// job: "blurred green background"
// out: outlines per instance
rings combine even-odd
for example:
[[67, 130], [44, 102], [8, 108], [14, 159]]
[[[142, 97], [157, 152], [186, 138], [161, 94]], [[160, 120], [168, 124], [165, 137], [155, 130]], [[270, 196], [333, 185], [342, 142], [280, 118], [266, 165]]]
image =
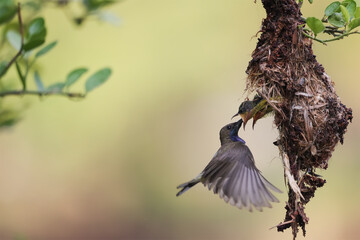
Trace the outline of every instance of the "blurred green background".
[[[10, 97], [5, 100], [15, 104], [27, 103], [31, 105], [23, 116], [23, 120], [13, 128], [1, 132], [0, 137], [0, 239], [12, 239], [24, 237], [31, 240], [134, 239], [164, 240], [171, 239], [291, 239], [290, 230], [283, 233], [268, 229], [284, 219], [286, 194], [277, 195], [281, 202], [262, 212], [249, 213], [226, 204], [216, 195], [199, 185], [179, 198], [175, 197], [177, 185], [197, 175], [205, 166], [219, 147], [218, 132], [230, 119], [245, 96], [245, 71], [257, 41], [255, 36], [265, 15], [261, 4], [250, 1], [228, 0], [128, 0], [108, 8], [123, 20], [119, 27], [91, 20], [80, 28], [74, 26], [58, 8], [49, 8], [45, 13], [48, 28], [48, 42], [59, 39], [59, 45], [47, 56], [40, 60], [43, 65], [41, 74], [47, 84], [62, 80], [66, 74], [75, 67], [86, 66], [94, 70], [107, 66], [113, 68], [113, 75], [109, 81], [82, 101], [73, 101], [63, 98], [52, 97], [41, 100], [35, 97]], [[360, 215], [358, 200], [360, 196], [358, 171], [360, 171], [359, 124], [357, 120], [360, 104], [358, 73], [359, 36], [353, 36], [326, 46], [315, 43], [314, 52], [336, 84], [337, 93], [345, 104], [353, 108], [354, 122], [349, 126], [344, 145], [339, 145], [333, 155], [328, 170], [318, 172], [327, 179], [327, 184], [316, 192], [316, 196], [306, 207], [310, 223], [307, 227], [307, 239], [358, 239]], [[240, 131], [254, 155], [257, 165], [267, 179], [285, 191], [283, 171], [277, 148], [272, 145], [278, 134], [272, 123], [272, 117], [258, 122], [254, 131], [249, 126], [246, 132]], [[331, 1], [316, 1], [312, 9], [306, 3], [303, 10], [306, 15], [321, 16], [323, 8]]]

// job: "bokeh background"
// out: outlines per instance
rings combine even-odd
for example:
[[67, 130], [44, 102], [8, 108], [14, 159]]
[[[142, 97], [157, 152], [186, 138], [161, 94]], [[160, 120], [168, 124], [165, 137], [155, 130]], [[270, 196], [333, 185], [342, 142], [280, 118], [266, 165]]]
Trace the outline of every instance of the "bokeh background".
[[[114, 70], [109, 81], [82, 101], [73, 101], [59, 97], [40, 99], [33, 97], [9, 97], [9, 101], [30, 104], [19, 124], [0, 133], [0, 239], [62, 240], [143, 239], [153, 240], [234, 239], [291, 239], [290, 231], [280, 233], [270, 228], [284, 219], [286, 194], [277, 195], [282, 202], [262, 212], [249, 213], [226, 204], [211, 192], [199, 185], [179, 198], [175, 197], [177, 185], [197, 175], [209, 161], [219, 146], [218, 132], [223, 125], [227, 124], [245, 95], [245, 71], [256, 42], [256, 35], [265, 13], [259, 2], [233, 0], [127, 0], [108, 8], [123, 20], [120, 26], [90, 21], [80, 28], [73, 25], [58, 8], [48, 8], [45, 13], [49, 30], [47, 41], [59, 39], [59, 45], [40, 61], [42, 78], [48, 83], [63, 80], [67, 72], [76, 67], [86, 66], [93, 70], [108, 66]], [[316, 192], [316, 196], [306, 207], [310, 223], [307, 227], [307, 239], [357, 239], [360, 234], [359, 185], [360, 157], [358, 116], [360, 103], [358, 71], [359, 36], [351, 37], [325, 46], [315, 43], [314, 52], [336, 84], [337, 93], [345, 104], [353, 108], [354, 120], [348, 129], [344, 145], [339, 145], [333, 155], [328, 170], [319, 172], [327, 179], [327, 184]], [[278, 137], [271, 118], [259, 121], [254, 131], [249, 126], [245, 132], [239, 131], [254, 154], [257, 165], [267, 179], [285, 191], [283, 171], [277, 148], [271, 144]], [[331, 1], [316, 1], [311, 9], [307, 2], [303, 10], [306, 16], [322, 16], [322, 9]]]

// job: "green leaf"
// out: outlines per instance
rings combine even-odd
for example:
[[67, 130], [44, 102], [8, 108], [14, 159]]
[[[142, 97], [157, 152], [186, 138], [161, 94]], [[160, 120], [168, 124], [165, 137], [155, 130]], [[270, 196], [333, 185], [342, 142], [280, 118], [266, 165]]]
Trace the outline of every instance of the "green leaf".
[[321, 21], [321, 20], [318, 19], [314, 17], [309, 17], [306, 19], [306, 23], [314, 33], [316, 35], [321, 32], [324, 31], [325, 27]]
[[345, 0], [341, 2], [341, 6], [342, 5], [346, 7], [349, 3], [350, 2], [355, 0]]
[[348, 26], [349, 27], [349, 31], [350, 31], [355, 28], [359, 26], [360, 26], [360, 17], [358, 18], [356, 18], [351, 21]]
[[308, 0], [308, 1], [311, 5], [313, 2], [313, 0]]
[[88, 10], [88, 11], [92, 11], [105, 6], [114, 3], [118, 1], [114, 0], [82, 0], [83, 4], [85, 5]]
[[10, 30], [6, 32], [6, 37], [10, 44], [18, 51], [20, 50], [21, 46], [21, 35], [17, 32], [13, 30]]
[[98, 87], [104, 83], [109, 77], [111, 74], [111, 69], [109, 68], [105, 68], [100, 70], [88, 78], [85, 85], [85, 90], [87, 93]]
[[38, 1], [30, 1], [26, 2], [22, 4], [22, 8], [28, 8], [35, 12], [37, 12], [41, 10], [42, 6], [43, 3], [42, 3]]
[[17, 111], [12, 110], [14, 109], [3, 109], [3, 107], [0, 111], [0, 126], [1, 128], [5, 127], [9, 127], [12, 126], [20, 120], [20, 113]]
[[65, 87], [65, 83], [59, 82], [57, 83], [55, 83], [51, 85], [46, 89], [47, 91], [56, 92], [62, 92], [63, 88]]
[[69, 87], [77, 81], [82, 75], [88, 71], [88, 69], [86, 68], [80, 68], [76, 69], [69, 73], [66, 80], [65, 85], [65, 87]]
[[329, 17], [330, 16], [338, 10], [340, 6], [340, 2], [336, 1], [337, 2], [334, 2], [327, 6], [327, 8], [325, 10], [325, 15]]
[[342, 14], [340, 13], [336, 13], [332, 14], [328, 19], [328, 22], [332, 25], [336, 27], [340, 28], [345, 26], [345, 21]]
[[24, 76], [21, 71], [21, 69], [17, 61], [15, 63], [17, 72], [21, 82], [23, 89], [24, 90], [26, 90], [26, 80]]
[[41, 18], [37, 18], [31, 21], [28, 28], [28, 32], [29, 36], [33, 36], [38, 34], [42, 34], [43, 31], [45, 27], [45, 23], [44, 19], [40, 17]]
[[16, 15], [17, 9], [17, 8], [13, 0], [1, 0], [0, 5], [0, 24], [2, 24], [11, 20]]
[[55, 41], [51, 43], [46, 46], [37, 52], [35, 56], [37, 58], [41, 56], [42, 56], [48, 52], [53, 48], [56, 46], [57, 42], [58, 41]]
[[25, 51], [29, 51], [42, 45], [45, 41], [46, 40], [38, 39], [33, 39], [24, 44], [24, 49]]
[[34, 78], [38, 91], [40, 91], [41, 92], [45, 90], [44, 86], [40, 77], [37, 71], [36, 70], [34, 74]]
[[342, 5], [340, 5], [340, 9], [342, 14], [344, 17], [345, 22], [348, 23], [349, 23], [350, 19], [350, 15], [347, 9]]
[[11, 5], [15, 4], [14, 1], [15, 0], [1, 0], [0, 5], [0, 6], [7, 5]]
[[344, 7], [349, 6], [347, 5], [351, 2], [355, 2], [353, 3], [358, 4], [356, 2], [360, 0], [345, 0], [341, 2], [341, 5], [346, 6]]
[[121, 19], [116, 15], [110, 12], [98, 11], [100, 12], [95, 13], [101, 21], [107, 22], [115, 26], [119, 26], [121, 23]]
[[350, 20], [352, 18], [354, 18], [354, 16], [356, 9], [356, 2], [352, 0], [350, 1], [349, 1], [346, 7], [347, 11], [348, 10], [350, 16]]
[[27, 34], [25, 39], [24, 50], [28, 51], [37, 47], [41, 45], [45, 42], [46, 34], [45, 22], [43, 18], [36, 18], [30, 22], [29, 26], [27, 30]]
[[355, 18], [359, 18], [360, 16], [360, 7], [357, 7], [354, 15]]
[[0, 77], [1, 77], [6, 73], [6, 69], [8, 62], [4, 61], [2, 63], [1, 61], [0, 68]]

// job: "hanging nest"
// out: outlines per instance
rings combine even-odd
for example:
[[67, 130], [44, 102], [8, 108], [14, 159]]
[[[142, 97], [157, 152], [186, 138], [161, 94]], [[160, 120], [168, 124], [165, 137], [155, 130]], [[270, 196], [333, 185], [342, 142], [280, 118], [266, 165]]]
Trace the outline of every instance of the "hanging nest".
[[300, 25], [304, 24], [299, 7], [295, 0], [261, 0], [267, 13], [267, 18], [263, 20], [261, 34], [246, 72], [248, 76], [247, 81], [247, 89], [250, 93], [255, 91], [269, 102], [275, 113], [275, 123], [279, 131], [278, 145], [283, 159], [289, 190], [285, 221], [277, 226], [279, 232], [291, 227], [294, 239], [300, 226], [305, 236], [305, 225], [309, 220], [304, 211], [304, 205], [310, 201], [317, 189], [325, 184], [325, 179], [314, 173], [317, 168], [326, 169], [335, 147], [339, 141], [343, 144], [343, 136], [352, 117], [352, 110], [341, 103], [334, 89], [334, 84], [324, 70], [323, 66], [317, 62], [312, 50], [312, 41], [304, 36]]

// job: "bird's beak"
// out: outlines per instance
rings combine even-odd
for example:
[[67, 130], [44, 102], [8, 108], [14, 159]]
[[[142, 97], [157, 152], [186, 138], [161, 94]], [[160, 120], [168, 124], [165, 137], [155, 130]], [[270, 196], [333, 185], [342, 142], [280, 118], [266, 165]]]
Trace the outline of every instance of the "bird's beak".
[[241, 117], [244, 123], [243, 127], [245, 131], [245, 127], [247, 123], [251, 118], [251, 112], [250, 111], [248, 112], [244, 113], [246, 114], [241, 114]]
[[237, 113], [233, 116], [232, 116], [231, 120], [232, 119], [240, 114], [238, 113]]
[[240, 129], [243, 122], [243, 119], [239, 119], [241, 120], [237, 121], [234, 129], [236, 133], [237, 134], [239, 130]]
[[254, 114], [253, 119], [253, 125], [252, 123], [253, 130], [255, 125], [255, 124], [257, 121], [258, 120], [262, 118], [263, 116], [264, 118], [265, 113], [263, 112], [258, 112]]
[[256, 124], [257, 119], [253, 118], [252, 130], [253, 129], [254, 131], [255, 122]]
[[252, 127], [254, 130], [255, 123], [258, 122], [256, 121], [262, 117], [258, 114], [255, 114], [255, 116], [253, 116], [253, 122]]

